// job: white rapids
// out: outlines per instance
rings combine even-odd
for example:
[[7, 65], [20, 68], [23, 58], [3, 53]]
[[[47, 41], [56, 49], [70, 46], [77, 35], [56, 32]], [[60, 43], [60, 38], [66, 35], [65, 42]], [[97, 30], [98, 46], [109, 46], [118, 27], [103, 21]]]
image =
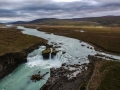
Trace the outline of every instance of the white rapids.
[[[48, 44], [55, 46], [59, 46], [61, 48], [58, 48], [59, 51], [54, 59], [51, 59], [51, 54], [49, 60], [43, 60], [42, 53], [43, 49], [44, 51], [46, 47], [44, 46], [40, 46], [39, 49], [35, 50], [31, 53], [28, 55], [27, 59], [27, 63], [22, 64], [9, 75], [4, 78], [1, 80], [0, 81], [0, 90], [38, 90], [45, 84], [47, 80], [50, 76], [50, 73], [45, 76], [44, 79], [41, 80], [36, 82], [32, 82], [30, 79], [30, 76], [39, 72], [40, 70], [41, 72], [41, 74], [45, 74], [46, 72], [50, 72], [50, 68], [54, 67], [55, 68], [61, 67], [62, 63], [75, 64], [79, 63], [81, 64], [85, 63], [89, 63], [88, 56], [89, 55], [94, 55], [98, 53], [114, 58], [120, 60], [120, 58], [119, 56], [111, 55], [100, 52], [95, 51], [93, 46], [90, 45], [84, 42], [79, 41], [79, 40], [62, 36], [52, 34], [48, 34], [44, 32], [39, 31], [35, 29], [26, 28], [22, 26], [18, 26], [17, 28], [22, 30], [22, 33], [26, 34], [43, 38], [47, 40], [48, 40]], [[65, 52], [64, 54], [62, 53]]]

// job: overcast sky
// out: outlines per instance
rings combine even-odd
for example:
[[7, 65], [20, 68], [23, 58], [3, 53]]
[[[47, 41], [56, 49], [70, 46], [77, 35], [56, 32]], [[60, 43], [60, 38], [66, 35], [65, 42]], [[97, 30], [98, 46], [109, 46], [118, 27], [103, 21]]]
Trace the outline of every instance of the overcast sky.
[[0, 22], [20, 21], [28, 21], [40, 18], [58, 18], [60, 19], [73, 18], [92, 17], [100, 16], [113, 15], [120, 15], [120, 0], [0, 0]]

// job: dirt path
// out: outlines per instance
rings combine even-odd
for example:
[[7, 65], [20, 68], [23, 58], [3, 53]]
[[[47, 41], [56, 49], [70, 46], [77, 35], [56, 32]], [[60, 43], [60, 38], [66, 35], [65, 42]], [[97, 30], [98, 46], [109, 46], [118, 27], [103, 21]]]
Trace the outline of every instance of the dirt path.
[[90, 90], [89, 89], [90, 81], [91, 83], [93, 76], [94, 78], [96, 68], [95, 68], [94, 72], [91, 77], [86, 87], [86, 90]]
[[100, 73], [99, 70], [101, 66], [106, 62], [102, 60], [95, 62], [94, 66], [94, 70], [92, 75], [86, 87], [86, 90], [96, 90], [98, 88], [98, 84], [99, 85], [107, 70], [107, 69], [103, 72]]

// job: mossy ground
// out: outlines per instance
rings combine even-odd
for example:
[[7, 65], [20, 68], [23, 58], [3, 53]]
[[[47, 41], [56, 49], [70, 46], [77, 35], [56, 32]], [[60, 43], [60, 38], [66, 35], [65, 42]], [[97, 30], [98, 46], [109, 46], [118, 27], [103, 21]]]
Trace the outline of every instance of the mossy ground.
[[11, 52], [19, 52], [23, 50], [28, 48], [33, 45], [43, 41], [43, 39], [41, 38], [36, 37], [27, 35], [21, 33], [21, 31], [14, 28], [0, 28], [0, 55]]
[[42, 52], [43, 54], [48, 53], [52, 52], [51, 51], [51, 50], [52, 49], [48, 48], [43, 51]]
[[93, 72], [90, 76], [92, 77], [89, 79], [88, 85], [90, 86], [85, 85], [90, 89], [88, 90], [120, 90], [120, 62], [114, 61], [110, 61], [96, 58], [94, 62], [94, 65]]
[[[42, 50], [43, 55], [45, 53], [50, 53], [51, 51], [51, 49], [49, 48], [46, 48], [43, 52]], [[56, 53], [59, 52], [55, 49], [52, 49], [53, 54], [54, 53]]]
[[108, 61], [102, 65], [100, 69], [100, 71], [101, 73], [105, 71], [106, 70], [105, 74], [102, 80], [101, 81], [101, 82], [97, 90], [120, 90], [120, 62]]

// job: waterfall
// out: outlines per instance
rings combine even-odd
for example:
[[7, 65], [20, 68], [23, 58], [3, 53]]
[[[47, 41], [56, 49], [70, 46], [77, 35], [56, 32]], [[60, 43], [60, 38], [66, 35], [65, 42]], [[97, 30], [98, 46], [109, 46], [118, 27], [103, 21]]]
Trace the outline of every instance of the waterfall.
[[65, 59], [64, 58], [64, 54], [63, 56], [62, 51], [60, 51], [56, 54], [55, 59], [56, 60], [58, 60], [62, 63], [64, 63]]
[[50, 48], [49, 60], [51, 60], [52, 56], [51, 57], [52, 51], [54, 49]]

